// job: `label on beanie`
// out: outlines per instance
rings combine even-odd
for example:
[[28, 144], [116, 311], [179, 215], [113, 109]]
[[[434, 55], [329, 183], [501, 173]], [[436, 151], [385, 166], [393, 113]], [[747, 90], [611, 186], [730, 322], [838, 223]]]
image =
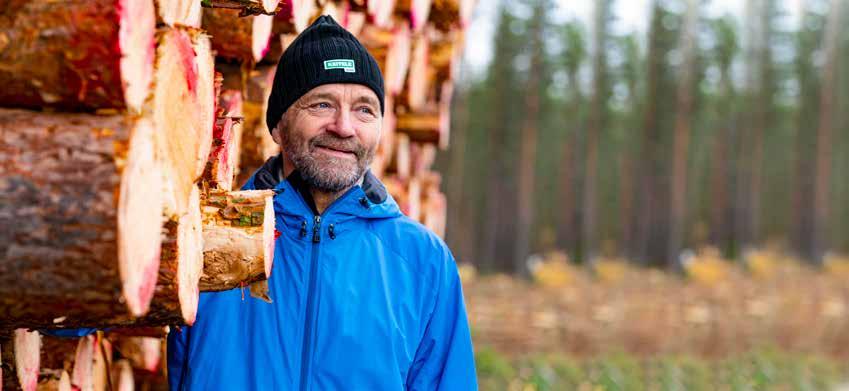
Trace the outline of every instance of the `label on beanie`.
[[333, 60], [328, 60], [324, 61], [324, 70], [339, 69], [343, 69], [347, 73], [355, 73], [355, 64], [353, 60], [349, 59], [335, 59]]

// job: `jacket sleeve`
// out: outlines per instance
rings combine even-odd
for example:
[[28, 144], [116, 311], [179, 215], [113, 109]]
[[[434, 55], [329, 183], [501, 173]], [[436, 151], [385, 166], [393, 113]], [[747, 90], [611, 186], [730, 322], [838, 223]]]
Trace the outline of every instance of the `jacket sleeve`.
[[179, 329], [172, 326], [167, 338], [167, 364], [169, 389], [173, 391], [178, 391], [182, 389], [182, 383], [188, 361], [188, 347], [190, 327], [183, 327]]
[[462, 287], [455, 261], [446, 248], [445, 261], [437, 279], [438, 288], [434, 305], [423, 336], [418, 348], [407, 379], [407, 389], [414, 391], [437, 390], [477, 390], [476, 374], [473, 349], [463, 296]]

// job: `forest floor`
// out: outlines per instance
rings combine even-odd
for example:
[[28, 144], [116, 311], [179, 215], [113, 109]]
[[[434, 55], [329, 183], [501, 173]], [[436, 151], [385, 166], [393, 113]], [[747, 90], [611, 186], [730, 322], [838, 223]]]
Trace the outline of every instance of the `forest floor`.
[[532, 282], [502, 275], [474, 276], [474, 271], [461, 266], [466, 303], [477, 355], [481, 390], [556, 390], [567, 389], [610, 390], [827, 390], [842, 380], [849, 379], [849, 263], [843, 259], [816, 270], [768, 253], [754, 254], [741, 265], [718, 259], [709, 252], [697, 255], [686, 266], [682, 276], [656, 270], [631, 267], [622, 261], [602, 260], [591, 268], [577, 267], [552, 256], [534, 268]]

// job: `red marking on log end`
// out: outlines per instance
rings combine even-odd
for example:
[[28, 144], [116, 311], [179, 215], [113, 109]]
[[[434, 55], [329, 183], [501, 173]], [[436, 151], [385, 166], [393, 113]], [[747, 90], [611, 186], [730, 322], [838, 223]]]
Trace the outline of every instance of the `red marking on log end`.
[[148, 311], [150, 302], [154, 294], [156, 284], [158, 277], [160, 255], [158, 251], [153, 260], [149, 262], [143, 273], [144, 278], [139, 287], [138, 294], [140, 301], [143, 305], [142, 308], [142, 312], [145, 313]]
[[196, 89], [198, 81], [197, 53], [195, 51], [190, 39], [187, 35], [183, 34], [179, 37], [178, 48], [184, 69], [188, 89], [190, 93], [196, 93]]

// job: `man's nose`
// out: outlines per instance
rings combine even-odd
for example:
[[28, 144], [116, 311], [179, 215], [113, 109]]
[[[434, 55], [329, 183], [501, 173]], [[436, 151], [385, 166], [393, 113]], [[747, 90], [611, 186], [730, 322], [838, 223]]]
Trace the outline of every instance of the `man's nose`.
[[339, 137], [344, 138], [350, 137], [354, 135], [355, 131], [352, 120], [350, 110], [339, 110], [334, 122], [331, 126], [328, 127], [328, 130], [338, 135]]

